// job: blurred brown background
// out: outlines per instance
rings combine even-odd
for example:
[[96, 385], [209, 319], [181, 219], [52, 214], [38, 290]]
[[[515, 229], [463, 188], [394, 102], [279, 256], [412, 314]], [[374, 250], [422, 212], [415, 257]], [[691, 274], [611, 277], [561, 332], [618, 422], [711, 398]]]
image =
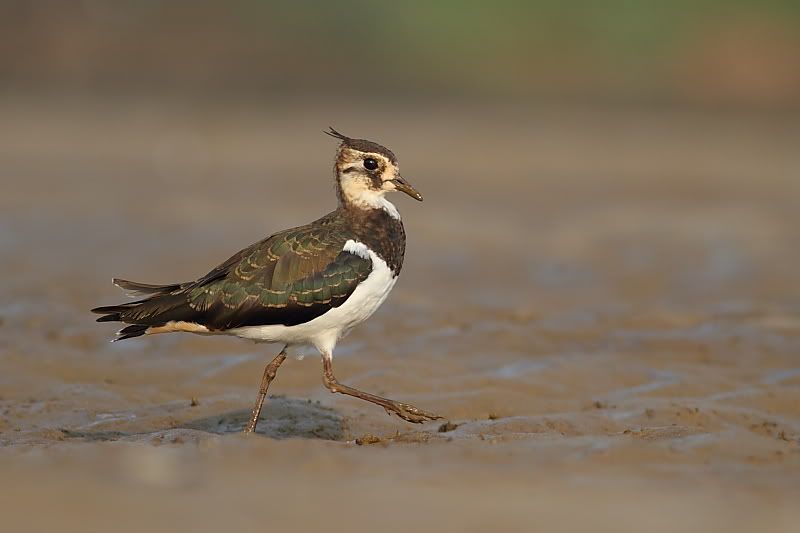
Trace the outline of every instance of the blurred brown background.
[[503, 99], [694, 105], [770, 109], [796, 109], [800, 92], [800, 68], [798, 64], [800, 6], [790, 0], [738, 1], [713, 0], [568, 2], [540, 1], [460, 2], [310, 2], [235, 0], [230, 2], [96, 1], [25, 2], [3, 1], [0, 25], [3, 42], [0, 58], [4, 90], [93, 96], [135, 95], [205, 97], [220, 101], [247, 99], [275, 102], [288, 95], [339, 97], [350, 100]]
[[[408, 2], [106, 1], [0, 1], [0, 510], [14, 530], [159, 530], [352, 529], [468, 531], [552, 529], [560, 531], [796, 531], [800, 482], [800, 30], [800, 2], [770, 0]], [[307, 222], [334, 208], [331, 171], [334, 143], [320, 132], [328, 126], [384, 143], [398, 154], [404, 175], [426, 196], [423, 204], [394, 196], [409, 237], [404, 274], [382, 310], [338, 346], [335, 365], [343, 382], [443, 413], [452, 424], [412, 426], [358, 401], [331, 395], [321, 387], [317, 355], [283, 365], [255, 438], [238, 436], [272, 347], [223, 338], [170, 335], [109, 344], [115, 326], [95, 323], [87, 309], [123, 299], [108, 278], [164, 283], [196, 278], [240, 248], [277, 230]]]

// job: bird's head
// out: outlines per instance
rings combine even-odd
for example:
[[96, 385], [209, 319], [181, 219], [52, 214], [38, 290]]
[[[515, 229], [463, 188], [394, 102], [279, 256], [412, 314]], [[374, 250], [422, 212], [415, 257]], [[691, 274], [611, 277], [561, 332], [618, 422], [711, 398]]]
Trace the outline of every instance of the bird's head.
[[391, 151], [383, 146], [367, 140], [350, 138], [331, 128], [325, 133], [341, 141], [337, 153], [335, 167], [338, 194], [341, 202], [347, 205], [369, 208], [379, 208], [385, 205], [384, 195], [391, 191], [402, 191], [418, 201], [423, 201], [423, 196], [400, 175], [397, 159]]

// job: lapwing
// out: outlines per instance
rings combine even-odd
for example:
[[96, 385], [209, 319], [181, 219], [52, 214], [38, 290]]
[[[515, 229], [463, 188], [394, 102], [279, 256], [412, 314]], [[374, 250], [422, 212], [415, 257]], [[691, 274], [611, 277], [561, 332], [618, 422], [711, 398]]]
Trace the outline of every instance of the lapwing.
[[442, 418], [410, 405], [358, 390], [340, 383], [334, 375], [332, 365], [333, 353], [337, 342], [353, 328], [371, 316], [384, 301], [395, 284], [403, 264], [406, 237], [399, 211], [386, 197], [387, 192], [400, 191], [421, 202], [423, 196], [400, 175], [397, 159], [392, 151], [372, 141], [348, 137], [331, 128], [325, 133], [339, 140], [335, 163], [337, 209], [309, 224], [276, 233], [243, 249], [199, 279], [183, 283], [156, 285], [113, 279], [114, 285], [141, 299], [118, 305], [98, 307], [91, 311], [102, 315], [97, 322], [115, 321], [129, 324], [118, 332], [114, 341], [167, 332], [187, 332], [205, 335], [229, 335], [260, 342], [283, 344], [283, 348], [264, 370], [256, 402], [244, 432], [254, 433], [268, 388], [290, 347], [311, 346], [320, 352], [323, 364], [323, 383], [332, 392], [353, 396], [376, 404], [414, 424]]

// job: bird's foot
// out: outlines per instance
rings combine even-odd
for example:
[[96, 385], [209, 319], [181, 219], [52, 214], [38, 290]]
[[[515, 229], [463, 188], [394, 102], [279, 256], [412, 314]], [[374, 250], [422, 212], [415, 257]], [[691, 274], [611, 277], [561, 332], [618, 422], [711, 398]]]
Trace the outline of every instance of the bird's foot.
[[393, 413], [405, 420], [412, 423], [421, 423], [444, 418], [438, 415], [424, 411], [411, 405], [399, 402], [393, 401], [387, 406], [385, 406], [387, 413], [392, 414]]

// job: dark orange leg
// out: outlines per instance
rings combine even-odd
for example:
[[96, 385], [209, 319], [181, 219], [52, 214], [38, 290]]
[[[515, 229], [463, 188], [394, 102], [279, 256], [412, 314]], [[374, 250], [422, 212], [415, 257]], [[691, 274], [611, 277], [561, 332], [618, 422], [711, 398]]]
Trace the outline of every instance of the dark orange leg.
[[323, 382], [328, 389], [334, 393], [340, 393], [362, 399], [381, 406], [389, 413], [393, 413], [406, 421], [414, 423], [421, 423], [442, 418], [442, 417], [419, 409], [411, 405], [399, 402], [361, 391], [357, 389], [344, 385], [340, 384], [333, 374], [331, 358], [323, 355], [323, 363], [324, 367], [323, 378]]
[[254, 433], [270, 383], [275, 377], [278, 369], [287, 357], [286, 352], [288, 346], [285, 346], [281, 351], [265, 368], [262, 378], [257, 399], [255, 404], [252, 410], [250, 418], [248, 423], [244, 430], [245, 434]]

